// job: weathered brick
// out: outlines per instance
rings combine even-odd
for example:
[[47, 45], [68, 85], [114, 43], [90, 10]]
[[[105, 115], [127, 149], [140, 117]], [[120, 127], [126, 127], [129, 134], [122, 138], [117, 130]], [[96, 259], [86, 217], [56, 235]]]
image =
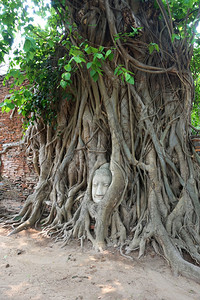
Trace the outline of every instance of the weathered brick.
[[[32, 163], [30, 161], [30, 157], [27, 161], [25, 150], [25, 146], [18, 146], [8, 150], [6, 153], [1, 154], [0, 159], [0, 175], [14, 181], [20, 181], [25, 185], [23, 186], [32, 187], [35, 182], [37, 181], [37, 177], [34, 171]], [[15, 142], [19, 142], [22, 138], [22, 125], [23, 121], [22, 116], [18, 115], [16, 110], [11, 119], [11, 113], [2, 113], [0, 109], [0, 151], [3, 150], [3, 145], [9, 143]], [[12, 78], [8, 81], [4, 87], [3, 82], [4, 76], [0, 76], [0, 104], [9, 93], [9, 87], [12, 82]]]

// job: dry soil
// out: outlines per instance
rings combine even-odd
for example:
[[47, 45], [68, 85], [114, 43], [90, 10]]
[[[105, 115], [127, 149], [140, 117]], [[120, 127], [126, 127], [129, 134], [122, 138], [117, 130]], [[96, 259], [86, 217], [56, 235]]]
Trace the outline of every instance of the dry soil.
[[[165, 260], [150, 251], [146, 256], [138, 261], [136, 252], [134, 255], [134, 260], [132, 261], [121, 256], [117, 248], [112, 248], [102, 253], [96, 253], [92, 248], [90, 244], [85, 244], [82, 250], [78, 241], [72, 242], [64, 248], [61, 248], [59, 244], [55, 244], [52, 240], [42, 237], [38, 231], [31, 229], [12, 236], [7, 236], [9, 230], [0, 226], [0, 300], [6, 300], [10, 299], [19, 300], [65, 300], [99, 300], [97, 299], [127, 300], [200, 300], [200, 285], [190, 280], [180, 276], [174, 277]], [[7, 189], [2, 193], [5, 183], [3, 183], [0, 195], [0, 212], [4, 212], [7, 210], [18, 209], [22, 205], [23, 195], [23, 191], [16, 191], [14, 186], [9, 194]]]

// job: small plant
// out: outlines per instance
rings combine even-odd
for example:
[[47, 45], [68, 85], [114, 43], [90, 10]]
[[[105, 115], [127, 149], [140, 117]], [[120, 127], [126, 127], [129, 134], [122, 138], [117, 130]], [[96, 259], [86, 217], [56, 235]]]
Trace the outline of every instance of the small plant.
[[124, 79], [127, 83], [131, 84], [134, 84], [134, 77], [131, 75], [134, 75], [134, 73], [126, 69], [123, 65], [119, 65], [116, 69], [115, 68], [114, 75], [121, 76], [121, 79], [124, 83]]
[[121, 32], [114, 35], [114, 39], [115, 41], [120, 40], [124, 42], [127, 42], [128, 38], [132, 38], [139, 34], [141, 31], [143, 27], [139, 27], [135, 28], [131, 26], [132, 31], [130, 32]]

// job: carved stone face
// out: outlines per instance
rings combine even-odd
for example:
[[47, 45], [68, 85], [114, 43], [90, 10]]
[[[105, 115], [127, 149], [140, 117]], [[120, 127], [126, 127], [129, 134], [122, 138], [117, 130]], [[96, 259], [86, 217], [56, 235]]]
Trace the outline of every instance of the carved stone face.
[[99, 203], [103, 198], [107, 191], [109, 186], [111, 183], [112, 179], [111, 172], [107, 169], [98, 169], [95, 173], [92, 183], [92, 198], [95, 203]]

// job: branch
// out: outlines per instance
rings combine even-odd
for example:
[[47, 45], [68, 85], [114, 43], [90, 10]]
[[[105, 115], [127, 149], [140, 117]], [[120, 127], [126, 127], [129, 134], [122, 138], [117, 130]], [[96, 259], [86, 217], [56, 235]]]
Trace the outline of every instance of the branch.
[[173, 31], [173, 27], [172, 29], [170, 22], [169, 21], [169, 19], [164, 6], [161, 0], [157, 0], [157, 3], [162, 13], [166, 23], [166, 25], [168, 29], [170, 37], [170, 39]]
[[0, 154], [4, 154], [8, 149], [19, 146], [24, 144], [24, 140], [20, 140], [22, 141], [16, 142], [5, 144], [3, 144], [3, 149], [4, 150], [0, 151]]
[[106, 10], [108, 23], [109, 25], [110, 33], [114, 44], [115, 44], [117, 49], [123, 58], [132, 63], [136, 69], [149, 73], [160, 74], [165, 73], [169, 73], [176, 74], [177, 72], [177, 70], [175, 66], [165, 69], [166, 68], [161, 68], [153, 66], [146, 65], [134, 58], [130, 55], [127, 52], [127, 51], [122, 45], [119, 39], [115, 43], [115, 41], [113, 37], [117, 34], [117, 32], [115, 24], [115, 18], [111, 9], [110, 8], [109, 2], [110, 1], [106, 0], [105, 3]]

